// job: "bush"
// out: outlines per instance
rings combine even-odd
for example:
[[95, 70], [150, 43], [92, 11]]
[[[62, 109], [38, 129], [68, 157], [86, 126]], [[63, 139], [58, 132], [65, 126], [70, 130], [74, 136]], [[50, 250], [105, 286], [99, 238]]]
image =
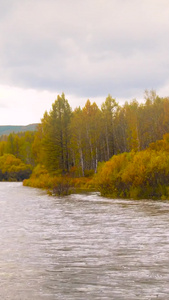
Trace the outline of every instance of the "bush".
[[138, 152], [125, 153], [113, 156], [109, 161], [105, 163], [100, 166], [94, 180], [96, 188], [100, 191], [103, 196], [111, 196], [112, 198], [121, 197], [128, 198], [128, 197], [136, 199], [141, 198], [161, 199], [162, 198], [169, 197], [169, 158], [168, 151], [161, 149], [157, 151], [152, 146], [146, 150]]

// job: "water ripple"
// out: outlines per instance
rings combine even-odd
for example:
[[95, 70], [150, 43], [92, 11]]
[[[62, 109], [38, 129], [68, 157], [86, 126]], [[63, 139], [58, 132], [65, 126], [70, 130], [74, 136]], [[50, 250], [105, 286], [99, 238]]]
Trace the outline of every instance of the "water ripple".
[[168, 229], [169, 217], [169, 201], [156, 201], [146, 200], [136, 201], [119, 199], [113, 200], [100, 197], [98, 193], [71, 195], [67, 197], [50, 197], [42, 191], [25, 187], [18, 183], [0, 183], [0, 241], [1, 245], [0, 258], [0, 293], [1, 299], [17, 300], [22, 299], [26, 300], [30, 299], [37, 300], [41, 299], [88, 300], [113, 299], [118, 300], [155, 299], [167, 299], [169, 294], [169, 273], [168, 269], [169, 263], [169, 233]]

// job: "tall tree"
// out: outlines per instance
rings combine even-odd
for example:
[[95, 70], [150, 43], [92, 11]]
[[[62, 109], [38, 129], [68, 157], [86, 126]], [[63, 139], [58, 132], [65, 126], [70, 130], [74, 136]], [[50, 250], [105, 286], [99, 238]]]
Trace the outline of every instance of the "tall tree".
[[102, 105], [101, 108], [103, 117], [105, 137], [106, 155], [106, 160], [110, 160], [108, 159], [115, 154], [116, 137], [114, 127], [114, 122], [118, 109], [118, 105], [115, 99], [114, 100], [110, 94], [109, 94], [105, 101]]
[[96, 171], [99, 155], [99, 149], [101, 133], [101, 112], [95, 102], [92, 105], [90, 101], [91, 100], [87, 100], [86, 104], [82, 111], [84, 120], [85, 128], [86, 149], [85, 154], [86, 168], [87, 170], [91, 169], [95, 171]]
[[85, 141], [85, 127], [82, 109], [79, 107], [74, 110], [71, 121], [71, 148], [72, 152], [73, 164], [78, 170], [79, 175], [82, 176], [80, 175], [84, 176], [85, 164], [85, 156], [84, 158], [86, 144]]
[[133, 150], [138, 151], [140, 148], [139, 128], [138, 117], [139, 109], [139, 105], [137, 101], [135, 100], [134, 100], [129, 104], [126, 102], [124, 106], [126, 114], [127, 126], [127, 138], [128, 146], [130, 151]]
[[52, 105], [52, 109], [48, 114], [46, 111], [42, 120], [42, 136], [43, 134], [42, 141], [43, 153], [44, 163], [48, 169], [48, 170], [53, 172], [57, 171], [61, 171], [63, 173], [68, 171], [71, 163], [69, 157], [69, 153], [70, 129], [71, 109], [69, 104], [65, 97], [64, 93], [60, 96], [58, 95], [57, 99]]

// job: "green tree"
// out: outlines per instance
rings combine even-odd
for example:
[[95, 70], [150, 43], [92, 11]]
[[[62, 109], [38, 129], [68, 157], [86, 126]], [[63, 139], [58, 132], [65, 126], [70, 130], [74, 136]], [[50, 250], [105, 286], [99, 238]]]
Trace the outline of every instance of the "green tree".
[[52, 172], [60, 171], [63, 173], [68, 171], [71, 164], [70, 157], [70, 151], [69, 147], [70, 137], [70, 124], [71, 116], [72, 112], [69, 104], [65, 97], [63, 92], [62, 95], [57, 97], [57, 99], [52, 105], [52, 109], [48, 114], [46, 111], [42, 120], [42, 141], [43, 155], [44, 163], [47, 169]]

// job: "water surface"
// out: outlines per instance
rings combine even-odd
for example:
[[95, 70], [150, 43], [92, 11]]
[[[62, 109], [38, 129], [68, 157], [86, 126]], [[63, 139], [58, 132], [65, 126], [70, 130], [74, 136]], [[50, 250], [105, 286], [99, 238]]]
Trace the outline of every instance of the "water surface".
[[124, 200], [112, 200], [100, 197], [98, 193], [75, 195], [64, 197], [50, 197], [41, 190], [23, 187], [21, 183], [0, 183], [0, 299], [21, 300], [58, 299], [71, 300], [129, 299], [168, 299], [169, 295], [169, 202], [145, 200], [140, 201]]

